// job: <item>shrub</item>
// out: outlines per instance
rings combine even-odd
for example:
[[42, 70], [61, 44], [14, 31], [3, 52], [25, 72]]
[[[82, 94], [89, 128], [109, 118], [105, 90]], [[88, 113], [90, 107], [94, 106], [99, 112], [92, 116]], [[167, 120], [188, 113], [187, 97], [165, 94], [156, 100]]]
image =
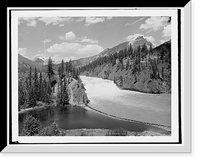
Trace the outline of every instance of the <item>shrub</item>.
[[39, 120], [30, 115], [27, 115], [24, 120], [23, 122], [21, 134], [20, 132], [21, 137], [22, 136], [34, 136], [35, 134], [39, 134], [37, 133], [42, 129], [42, 125]]
[[60, 129], [59, 128], [57, 123], [55, 122], [54, 121], [51, 125], [44, 128], [40, 131], [38, 135], [41, 136], [63, 136], [64, 134], [64, 132]]
[[127, 136], [127, 130], [126, 130], [122, 128], [118, 128], [111, 130], [107, 132], [106, 136]]

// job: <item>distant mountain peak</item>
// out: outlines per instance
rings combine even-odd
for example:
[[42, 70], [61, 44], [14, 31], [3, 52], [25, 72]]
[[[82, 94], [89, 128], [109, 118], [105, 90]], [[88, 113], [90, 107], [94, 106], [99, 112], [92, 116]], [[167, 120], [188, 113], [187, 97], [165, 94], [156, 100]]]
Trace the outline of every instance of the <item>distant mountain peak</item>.
[[39, 60], [37, 59], [45, 61], [45, 59], [43, 57], [39, 56], [38, 56], [34, 58], [34, 61]]
[[141, 47], [143, 44], [147, 44], [145, 45], [149, 48], [151, 44], [153, 46], [152, 42], [149, 38], [144, 36], [145, 35], [138, 34], [134, 34], [136, 35], [133, 35], [131, 39], [129, 39], [128, 43], [130, 44], [135, 48], [140, 45]]
[[43, 65], [45, 61], [45, 59], [43, 57], [39, 56], [38, 56], [34, 58], [34, 62], [36, 62]]
[[144, 39], [144, 36], [140, 34], [136, 34], [132, 35], [129, 39], [128, 37], [129, 40], [127, 41], [131, 43], [137, 40]]

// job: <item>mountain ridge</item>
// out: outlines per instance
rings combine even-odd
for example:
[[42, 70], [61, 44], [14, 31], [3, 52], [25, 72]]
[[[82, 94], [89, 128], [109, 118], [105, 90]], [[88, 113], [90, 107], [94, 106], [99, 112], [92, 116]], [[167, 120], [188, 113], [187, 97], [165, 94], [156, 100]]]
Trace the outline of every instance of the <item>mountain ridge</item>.
[[110, 55], [120, 51], [121, 50], [127, 49], [129, 46], [131, 44], [135, 50], [139, 45], [142, 46], [144, 44], [146, 44], [149, 49], [150, 45], [154, 46], [153, 45], [153, 44], [143, 36], [141, 35], [140, 35], [131, 41], [126, 41], [121, 43], [117, 45], [112, 47], [113, 48], [107, 48], [98, 54], [93, 56], [83, 58], [75, 60], [72, 61], [74, 65], [79, 67], [84, 66], [90, 63], [100, 57], [102, 57]]

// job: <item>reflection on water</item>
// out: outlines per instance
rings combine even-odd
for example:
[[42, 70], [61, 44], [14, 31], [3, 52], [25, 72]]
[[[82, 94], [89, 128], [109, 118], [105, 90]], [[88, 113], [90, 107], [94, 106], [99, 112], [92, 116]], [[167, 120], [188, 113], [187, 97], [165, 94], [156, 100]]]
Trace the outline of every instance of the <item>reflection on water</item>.
[[146, 130], [150, 130], [157, 131], [163, 133], [167, 132], [166, 131], [162, 129], [147, 125], [141, 123], [137, 123], [126, 121], [116, 119], [106, 116], [94, 111], [89, 109], [85, 109], [81, 107], [75, 106], [70, 106], [66, 107], [60, 107], [53, 109], [50, 111], [46, 111], [46, 113], [43, 113], [38, 116], [39, 115], [32, 115], [35, 117], [39, 119], [43, 125], [43, 126], [47, 126], [51, 124], [51, 123], [55, 121], [61, 129], [80, 129], [84, 128], [91, 129], [99, 129], [97, 128], [108, 129], [123, 128], [130, 131], [134, 131], [141, 132]]

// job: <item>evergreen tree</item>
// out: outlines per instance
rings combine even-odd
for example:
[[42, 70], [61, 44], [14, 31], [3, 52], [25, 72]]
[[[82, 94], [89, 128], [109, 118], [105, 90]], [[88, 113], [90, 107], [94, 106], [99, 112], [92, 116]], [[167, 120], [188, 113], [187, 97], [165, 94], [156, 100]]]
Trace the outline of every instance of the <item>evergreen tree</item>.
[[34, 97], [37, 102], [39, 99], [39, 88], [38, 77], [37, 68], [35, 68], [34, 82], [34, 88], [33, 86], [34, 92]]
[[33, 88], [32, 87], [32, 68], [30, 66], [29, 75], [29, 89]]
[[47, 71], [49, 82], [51, 82], [51, 79], [54, 74], [53, 67], [53, 63], [51, 57], [49, 57], [47, 68]]
[[128, 58], [126, 65], [126, 70], [128, 70], [130, 65], [129, 59]]
[[65, 68], [66, 74], [67, 77], [69, 74], [69, 62], [66, 61], [65, 65], [66, 69]]
[[63, 90], [62, 103], [63, 106], [67, 105], [69, 102], [69, 97], [67, 91], [67, 86], [66, 77], [64, 77], [64, 81]]
[[30, 66], [29, 75], [29, 86], [28, 95], [29, 93], [28, 98], [28, 103], [29, 107], [32, 107], [36, 105], [36, 101], [34, 93], [34, 87], [32, 85], [32, 69]]
[[69, 73], [72, 73], [72, 62], [70, 58], [68, 65], [68, 69]]
[[144, 59], [145, 58], [146, 58], [148, 51], [148, 49], [145, 43], [144, 43], [141, 49], [141, 57], [143, 61]]
[[152, 79], [158, 79], [159, 77], [159, 73], [156, 61], [155, 57], [153, 61], [151, 61], [151, 67], [152, 71], [151, 76]]
[[137, 61], [138, 70], [140, 73], [141, 69], [141, 49], [140, 44], [137, 48], [137, 57], [136, 55], [137, 59], [136, 57]]
[[17, 110], [20, 110], [20, 106], [24, 104], [26, 101], [26, 95], [24, 89], [25, 91], [25, 89], [21, 80], [19, 80], [18, 87], [18, 101], [19, 109]]
[[152, 44], [150, 44], [149, 50], [149, 54], [152, 55], [153, 55], [153, 51]]
[[130, 43], [128, 50], [128, 56], [132, 58], [133, 56], [133, 49], [131, 44]]
[[163, 65], [165, 58], [166, 53], [167, 55], [167, 50], [165, 46], [162, 46], [160, 54], [160, 58], [162, 62]]
[[63, 74], [65, 73], [64, 70], [65, 72], [64, 65], [64, 61], [62, 59], [61, 64], [61, 68], [60, 66], [61, 74], [61, 78], [64, 78], [65, 75]]
[[29, 92], [29, 104], [28, 102], [29, 106], [29, 107], [33, 107], [36, 106], [36, 100], [34, 90], [34, 88], [32, 87]]
[[42, 80], [42, 73], [40, 71], [39, 82], [39, 100], [42, 101], [43, 92], [43, 88], [42, 83], [43, 85]]

